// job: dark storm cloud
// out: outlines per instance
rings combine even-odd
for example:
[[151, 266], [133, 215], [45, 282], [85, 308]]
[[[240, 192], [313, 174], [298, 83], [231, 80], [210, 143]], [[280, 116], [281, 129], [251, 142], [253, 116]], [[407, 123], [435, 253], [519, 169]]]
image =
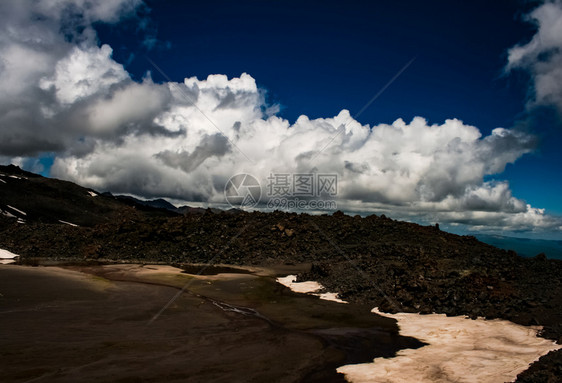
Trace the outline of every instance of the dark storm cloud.
[[204, 136], [198, 146], [190, 153], [183, 151], [179, 152], [165, 151], [156, 154], [155, 156], [159, 159], [166, 165], [175, 168], [180, 168], [187, 173], [189, 173], [198, 168], [206, 159], [214, 156], [221, 157], [225, 155], [230, 149], [229, 142], [225, 136], [217, 133], [211, 136]]
[[171, 97], [167, 86], [157, 86], [147, 79], [140, 84], [134, 83], [121, 65], [111, 59], [112, 49], [106, 45], [97, 47], [97, 37], [91, 25], [96, 22], [114, 23], [125, 17], [133, 17], [135, 8], [141, 4], [141, 0], [116, 0], [90, 3], [66, 0], [56, 2], [23, 0], [19, 1], [6, 0], [0, 3], [0, 81], [3, 91], [0, 95], [0, 156], [33, 156], [43, 152], [84, 152], [84, 148], [75, 151], [73, 146], [85, 136], [119, 140], [120, 136], [132, 130], [147, 131], [157, 134], [161, 130], [152, 120], [165, 109]]

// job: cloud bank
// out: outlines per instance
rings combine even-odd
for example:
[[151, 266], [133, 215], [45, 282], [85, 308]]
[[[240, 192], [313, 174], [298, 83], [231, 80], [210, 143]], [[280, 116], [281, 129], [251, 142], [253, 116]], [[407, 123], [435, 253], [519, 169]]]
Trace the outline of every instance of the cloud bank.
[[[263, 93], [249, 73], [230, 79], [223, 75], [211, 75], [204, 79], [189, 76], [182, 82], [154, 83], [148, 74], [142, 82], [133, 81], [123, 66], [112, 59], [112, 47], [98, 44], [92, 22], [116, 23], [125, 18], [135, 17], [141, 0], [117, 0], [101, 2], [59, 0], [60, 1], [5, 1], [0, 4], [0, 83], [5, 91], [0, 96], [0, 154], [6, 162], [33, 163], [33, 158], [44, 152], [56, 153], [51, 175], [98, 189], [150, 198], [159, 197], [216, 204], [224, 203], [224, 186], [230, 177], [239, 173], [252, 173], [264, 186], [270, 173], [338, 173], [338, 207], [351, 212], [384, 212], [398, 218], [464, 225], [470, 228], [521, 231], [560, 230], [562, 223], [557, 219], [513, 196], [506, 181], [486, 181], [486, 176], [498, 174], [536, 146], [535, 137], [516, 130], [498, 128], [486, 137], [476, 128], [456, 119], [447, 120], [441, 124], [432, 124], [418, 116], [408, 123], [400, 119], [391, 124], [365, 125], [353, 119], [347, 109], [332, 117], [313, 119], [301, 115], [294, 124], [274, 114], [277, 106], [266, 104]], [[536, 49], [523, 46], [511, 50], [510, 65], [525, 65]], [[541, 90], [543, 99], [556, 100], [554, 93]]]

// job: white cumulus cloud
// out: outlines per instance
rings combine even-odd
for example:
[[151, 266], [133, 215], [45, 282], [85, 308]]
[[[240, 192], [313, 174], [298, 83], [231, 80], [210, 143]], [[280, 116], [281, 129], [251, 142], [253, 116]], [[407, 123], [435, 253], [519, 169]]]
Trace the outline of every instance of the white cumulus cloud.
[[562, 113], [562, 0], [550, 0], [539, 6], [527, 16], [527, 20], [536, 25], [537, 31], [531, 40], [525, 44], [514, 46], [508, 52], [507, 70], [522, 69], [529, 71], [533, 80], [534, 104], [555, 105]]
[[112, 51], [111, 47], [104, 44], [101, 48], [95, 47], [90, 47], [86, 50], [75, 46], [68, 56], [57, 62], [53, 76], [42, 78], [39, 84], [43, 90], [54, 89], [58, 101], [62, 104], [67, 105], [72, 104], [81, 99], [101, 92], [107, 93], [112, 85], [117, 84], [129, 78], [128, 73], [124, 70], [123, 66], [111, 59]]
[[207, 79], [187, 78], [183, 84], [168, 84], [173, 95], [171, 106], [156, 118], [172, 135], [126, 134], [118, 144], [98, 139], [96, 150], [84, 156], [61, 156], [56, 160], [52, 170], [53, 174], [99, 189], [106, 189], [148, 197], [165, 197], [178, 200], [223, 203], [225, 182], [233, 175], [244, 172], [255, 176], [265, 189], [270, 173], [330, 173], [338, 175], [338, 205], [350, 211], [369, 211], [384, 212], [405, 218], [419, 215], [429, 221], [455, 222], [477, 227], [487, 223], [515, 230], [554, 227], [560, 223], [512, 195], [508, 182], [485, 181], [485, 176], [502, 173], [505, 166], [534, 149], [536, 144], [534, 137], [516, 130], [497, 128], [484, 138], [479, 130], [456, 119], [447, 120], [441, 124], [431, 124], [419, 116], [408, 123], [400, 119], [391, 124], [364, 125], [352, 118], [347, 110], [343, 110], [335, 117], [314, 119], [302, 116], [293, 124], [279, 117], [263, 115], [264, 101], [253, 79], [247, 73], [238, 78], [227, 79], [224, 75], [211, 75]]

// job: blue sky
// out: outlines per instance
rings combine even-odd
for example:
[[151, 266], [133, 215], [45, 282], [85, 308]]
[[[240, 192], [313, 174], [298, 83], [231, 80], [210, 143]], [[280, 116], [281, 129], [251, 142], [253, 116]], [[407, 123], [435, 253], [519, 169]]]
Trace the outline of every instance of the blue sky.
[[[175, 146], [159, 141], [162, 148], [148, 156], [186, 173], [184, 182], [201, 181], [196, 174], [199, 168], [182, 164], [180, 159], [201, 162], [215, 176], [208, 187], [186, 188], [164, 184], [167, 177], [178, 177], [131, 159], [131, 170], [154, 176], [118, 182], [104, 175], [117, 166], [109, 160], [125, 163], [121, 154], [141, 145], [133, 141], [131, 130], [158, 136], [148, 125], [163, 127], [170, 136], [184, 129], [171, 127], [179, 118], [169, 117], [178, 102], [172, 83], [182, 84], [186, 78], [198, 78], [187, 84], [186, 93], [206, 89], [220, 99], [227, 88], [244, 100], [234, 114], [243, 127], [257, 124], [245, 106], [251, 104], [264, 110], [271, 106], [272, 114], [285, 122], [289, 133], [307, 124], [298, 119], [303, 114], [318, 130], [345, 109], [360, 124], [375, 132], [377, 126], [392, 125], [398, 118], [408, 124], [418, 115], [427, 121], [416, 128], [428, 133], [434, 123], [445, 132], [447, 119], [459, 119], [467, 135], [471, 125], [492, 144], [496, 127], [517, 131], [492, 149], [472, 139], [473, 150], [462, 155], [486, 169], [475, 175], [446, 170], [431, 183], [427, 172], [412, 180], [412, 193], [391, 201], [369, 185], [380, 181], [374, 159], [353, 149], [337, 161], [370, 168], [364, 185], [348, 185], [344, 192], [344, 204], [350, 211], [395, 212], [398, 218], [421, 221], [441, 220], [453, 230], [504, 231], [520, 235], [556, 237], [560, 235], [562, 181], [560, 175], [562, 127], [560, 120], [560, 90], [547, 90], [538, 79], [556, 75], [556, 70], [546, 71], [543, 64], [559, 60], [555, 49], [560, 41], [547, 42], [548, 32], [559, 27], [539, 12], [532, 21], [529, 14], [544, 8], [562, 9], [561, 2], [497, 1], [366, 2], [306, 1], [211, 1], [205, 2], [116, 0], [106, 7], [82, 8], [84, 3], [68, 1], [62, 8], [28, 11], [22, 6], [12, 23], [49, 29], [54, 36], [46, 45], [57, 51], [43, 68], [35, 69], [38, 87], [24, 98], [27, 103], [33, 93], [48, 124], [58, 123], [58, 128], [39, 128], [41, 122], [20, 120], [41, 132], [45, 138], [26, 146], [19, 141], [0, 149], [0, 158], [37, 170], [39, 158], [45, 174], [51, 174], [81, 183], [148, 198], [159, 196], [171, 199], [207, 203], [217, 202], [216, 185], [227, 176], [227, 171], [216, 171], [236, 142], [239, 147], [252, 146], [225, 133], [231, 145], [223, 151], [208, 152], [221, 143], [204, 141], [215, 133], [209, 130], [191, 133], [192, 120], [185, 122], [185, 140]], [[103, 104], [101, 100], [116, 100], [121, 89], [143, 100], [156, 100], [143, 119], [119, 116], [113, 121], [94, 122], [81, 130], [73, 128], [89, 111]], [[535, 227], [524, 204], [543, 210], [549, 221]], [[207, 79], [209, 75], [226, 75], [229, 82], [245, 73], [252, 77], [241, 85]], [[210, 109], [208, 115], [220, 129], [229, 129], [233, 122]], [[405, 153], [401, 173], [413, 171], [411, 153], [425, 152], [420, 148]], [[432, 189], [430, 198], [420, 194], [432, 184], [455, 182], [441, 192]], [[98, 69], [83, 73], [72, 68], [71, 61]], [[545, 49], [530, 44], [542, 29]], [[237, 162], [240, 168], [249, 172], [272, 171]], [[207, 111], [203, 98], [194, 93], [199, 110]], [[357, 117], [357, 113], [385, 87], [384, 91]], [[498, 166], [492, 154], [483, 155], [482, 150], [497, 151]], [[522, 222], [524, 214], [528, 222], [522, 226], [504, 222]], [[326, 170], [340, 169], [326, 160]], [[521, 57], [509, 53], [521, 46]], [[170, 161], [170, 152], [184, 155]], [[493, 216], [481, 218], [489, 212], [502, 212]], [[499, 193], [502, 201], [489, 202]], [[159, 73], [150, 60], [166, 74]], [[63, 30], [65, 38], [56, 40]], [[403, 69], [395, 81], [388, 82]], [[114, 105], [106, 103], [108, 112]]]
[[438, 122], [454, 115], [487, 131], [499, 126], [511, 126], [524, 108], [527, 85], [523, 79], [502, 77], [508, 48], [531, 37], [534, 28], [521, 20], [521, 12], [514, 1], [470, 2], [433, 1], [429, 7], [419, 2], [354, 2], [344, 5], [340, 2], [204, 2], [192, 3], [167, 1], [151, 3], [150, 16], [160, 42], [154, 51], [144, 52], [134, 26], [100, 25], [98, 29], [101, 42], [113, 45], [115, 60], [124, 63], [136, 55], [126, 69], [138, 79], [151, 67], [143, 57], [147, 54], [161, 66], [172, 79], [181, 81], [187, 74], [204, 78], [211, 74], [221, 73], [233, 77], [247, 72], [257, 79], [258, 85], [268, 90], [270, 98], [283, 106], [282, 115], [293, 121], [302, 113], [314, 118], [336, 114], [343, 108], [358, 110], [409, 60], [416, 58], [415, 64], [361, 117], [366, 122], [391, 122], [400, 117], [409, 119], [420, 114]]

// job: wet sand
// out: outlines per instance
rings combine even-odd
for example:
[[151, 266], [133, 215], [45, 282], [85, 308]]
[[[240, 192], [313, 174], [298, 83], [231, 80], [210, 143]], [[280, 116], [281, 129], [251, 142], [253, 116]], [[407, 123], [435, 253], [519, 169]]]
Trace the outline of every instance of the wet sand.
[[[301, 382], [344, 382], [343, 375], [336, 372], [336, 368], [344, 364], [365, 362], [381, 356], [392, 356], [401, 348], [422, 346], [418, 340], [398, 335], [395, 320], [372, 314], [368, 308], [323, 301], [316, 297], [293, 293], [265, 272], [253, 270], [253, 274], [228, 273], [196, 276], [168, 266], [136, 265], [115, 265], [65, 268], [0, 265], [0, 367], [3, 382], [72, 382], [84, 380], [102, 382]], [[177, 294], [176, 299], [154, 320], [155, 316]]]

